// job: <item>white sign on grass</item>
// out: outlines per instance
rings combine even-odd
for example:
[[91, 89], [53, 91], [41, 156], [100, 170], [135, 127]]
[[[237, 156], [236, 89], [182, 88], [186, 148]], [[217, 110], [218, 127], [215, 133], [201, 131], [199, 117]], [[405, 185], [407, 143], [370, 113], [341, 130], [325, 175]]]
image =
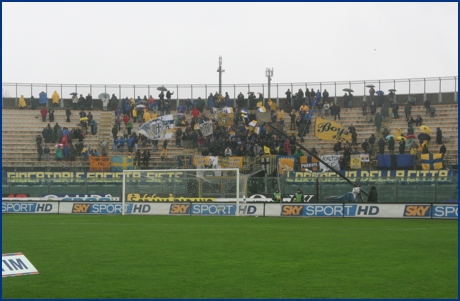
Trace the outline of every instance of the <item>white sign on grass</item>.
[[8, 254], [2, 254], [2, 278], [5, 277], [21, 276], [24, 275], [38, 274], [38, 271], [22, 253], [10, 253]]

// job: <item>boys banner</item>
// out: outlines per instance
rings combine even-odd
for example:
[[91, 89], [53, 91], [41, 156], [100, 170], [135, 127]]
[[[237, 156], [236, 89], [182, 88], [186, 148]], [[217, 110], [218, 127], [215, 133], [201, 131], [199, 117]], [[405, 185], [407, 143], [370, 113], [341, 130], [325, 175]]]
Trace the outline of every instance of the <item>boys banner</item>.
[[309, 170], [314, 171], [318, 171], [319, 169], [319, 160], [311, 156], [300, 156], [300, 171], [305, 171]]
[[277, 169], [279, 174], [281, 175], [286, 172], [290, 172], [295, 171], [296, 161], [296, 157], [294, 156], [277, 156]]
[[139, 126], [138, 134], [139, 133], [152, 140], [162, 140], [171, 139], [174, 127], [173, 121], [173, 117], [171, 114], [152, 119], [145, 123]]
[[350, 134], [347, 129], [338, 123], [318, 117], [317, 117], [315, 121], [315, 128], [314, 126], [315, 137], [324, 140], [340, 141], [341, 142], [347, 141], [352, 142], [351, 132]]
[[[332, 167], [336, 170], [340, 170], [339, 160], [341, 156], [342, 155], [322, 155], [324, 156], [320, 156], [320, 159], [327, 163], [328, 165]], [[322, 163], [320, 163], [320, 169], [324, 171], [328, 171], [330, 170], [327, 166]]]

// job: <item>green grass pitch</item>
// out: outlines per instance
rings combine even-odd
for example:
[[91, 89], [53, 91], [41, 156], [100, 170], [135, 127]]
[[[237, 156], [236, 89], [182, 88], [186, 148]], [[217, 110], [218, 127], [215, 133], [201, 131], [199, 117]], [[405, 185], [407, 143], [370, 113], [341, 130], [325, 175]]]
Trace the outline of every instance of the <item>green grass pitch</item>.
[[2, 253], [22, 252], [41, 274], [6, 278], [2, 280], [2, 298], [281, 298], [458, 298], [458, 220], [387, 219], [222, 217], [178, 216], [115, 216], [93, 215], [38, 215], [2, 214]]

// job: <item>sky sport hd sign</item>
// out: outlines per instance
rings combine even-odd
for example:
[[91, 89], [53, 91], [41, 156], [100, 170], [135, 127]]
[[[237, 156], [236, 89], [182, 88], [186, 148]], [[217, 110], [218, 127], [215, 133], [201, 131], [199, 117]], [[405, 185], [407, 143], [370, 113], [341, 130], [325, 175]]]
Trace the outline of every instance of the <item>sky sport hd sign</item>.
[[27, 275], [38, 274], [38, 271], [22, 253], [10, 253], [6, 254], [2, 254], [2, 277], [10, 277]]

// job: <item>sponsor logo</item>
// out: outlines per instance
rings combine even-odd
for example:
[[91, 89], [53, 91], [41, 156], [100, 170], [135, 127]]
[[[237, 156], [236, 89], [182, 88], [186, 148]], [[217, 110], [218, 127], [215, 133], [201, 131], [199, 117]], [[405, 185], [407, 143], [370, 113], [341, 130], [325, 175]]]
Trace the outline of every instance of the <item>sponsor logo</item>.
[[171, 204], [170, 209], [170, 214], [190, 214], [190, 204]]
[[[149, 204], [129, 204], [129, 205], [126, 211], [128, 211], [128, 213], [138, 213], [142, 214], [143, 213], [147, 213], [151, 211], [151, 205]], [[120, 212], [118, 213], [121, 213], [121, 205], [120, 208]], [[103, 209], [108, 210], [108, 208], [105, 208]], [[114, 212], [112, 213], [116, 213], [118, 212]], [[115, 209], [111, 210], [114, 211]]]
[[433, 205], [433, 212], [432, 217], [435, 218], [457, 218], [458, 220], [458, 205]]
[[74, 203], [72, 209], [72, 213], [90, 213], [90, 204]]
[[256, 215], [257, 211], [257, 207], [253, 205], [243, 205], [239, 207], [239, 214], [242, 215]]
[[36, 212], [37, 203], [20, 203], [6, 202], [2, 202], [2, 212], [9, 213], [32, 213]]
[[[248, 202], [274, 202], [272, 199], [272, 195], [266, 194], [253, 194], [255, 195], [251, 195], [245, 200]], [[305, 194], [304, 193], [302, 200], [302, 202], [306, 203], [309, 202], [316, 202], [316, 198], [315, 195]], [[291, 194], [290, 195], [286, 195], [282, 198], [282, 202], [291, 202], [291, 198], [295, 195]]]
[[192, 204], [191, 214], [206, 215], [235, 215], [236, 213], [236, 205], [213, 204]]
[[379, 214], [380, 209], [378, 206], [360, 205], [346, 205], [344, 206], [345, 210], [345, 216], [375, 216]]
[[301, 216], [302, 214], [302, 209], [305, 207], [301, 205], [283, 205], [282, 208], [281, 212], [281, 216]]
[[343, 206], [341, 205], [307, 205], [309, 206], [305, 206], [305, 215], [308, 216], [343, 216]]
[[[72, 209], [72, 213], [87, 213], [98, 214], [96, 213], [103, 214], [122, 214], [122, 204], [114, 204], [104, 203], [98, 204], [78, 203], [74, 203]], [[143, 212], [149, 212], [151, 208], [143, 208], [141, 204], [140, 207], [133, 207], [136, 205], [129, 205], [126, 211], [127, 213], [136, 212], [142, 213]]]
[[88, 195], [84, 194], [85, 195], [73, 194], [58, 194], [54, 195], [43, 195], [42, 197], [45, 199], [59, 199], [62, 201], [74, 201], [78, 202], [97, 201], [119, 201], [119, 197], [113, 197], [112, 195], [108, 194], [103, 195], [95, 194]]
[[25, 198], [30, 197], [30, 194], [2, 194], [2, 198]]
[[405, 208], [404, 212], [404, 216], [411, 217], [431, 216], [431, 205], [406, 205]]
[[130, 202], [196, 202], [194, 203], [200, 202], [204, 202], [208, 203], [211, 202], [215, 202], [215, 198], [193, 198], [179, 197], [175, 197], [171, 195], [168, 197], [161, 197], [154, 194], [153, 193], [150, 197], [147, 193], [142, 196], [139, 194], [134, 193], [132, 194], [128, 194], [127, 197], [127, 201]]

